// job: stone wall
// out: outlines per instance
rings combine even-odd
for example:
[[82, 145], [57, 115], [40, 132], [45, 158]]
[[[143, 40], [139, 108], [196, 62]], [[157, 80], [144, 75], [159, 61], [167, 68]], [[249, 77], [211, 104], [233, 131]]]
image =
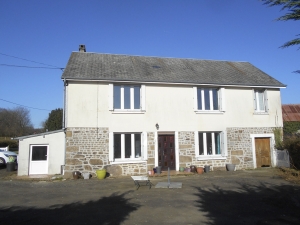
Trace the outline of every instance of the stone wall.
[[273, 128], [267, 127], [262, 128], [227, 128], [227, 147], [228, 155], [225, 160], [197, 160], [195, 153], [195, 149], [194, 132], [184, 131], [186, 132], [178, 132], [179, 152], [179, 159], [180, 167], [189, 167], [192, 165], [199, 167], [203, 167], [206, 165], [210, 165], [212, 170], [226, 170], [226, 164], [231, 163], [236, 165], [236, 169], [249, 169], [253, 168], [252, 144], [250, 134], [256, 134], [273, 133]]
[[229, 162], [235, 164], [237, 169], [242, 169], [253, 168], [252, 144], [251, 141], [250, 134], [260, 134], [273, 133], [274, 128], [268, 127], [259, 127], [255, 128], [227, 128], [227, 140], [228, 156]]
[[109, 164], [109, 139], [108, 128], [88, 128], [76, 127], [74, 128], [67, 128], [66, 135], [66, 152], [65, 175], [66, 177], [70, 177], [73, 171], [87, 172], [91, 172], [94, 177], [96, 169], [102, 169]]
[[142, 175], [146, 175], [148, 168], [153, 169], [154, 165], [154, 149], [155, 151], [154, 133], [149, 132], [147, 135], [147, 139], [148, 159], [147, 163], [134, 163], [114, 164], [110, 164], [109, 159], [109, 132], [108, 128], [87, 128], [78, 127], [76, 128], [68, 128], [66, 132], [66, 152], [65, 175], [67, 177], [71, 177], [73, 171], [88, 172], [95, 176], [95, 170], [106, 168], [110, 176]]

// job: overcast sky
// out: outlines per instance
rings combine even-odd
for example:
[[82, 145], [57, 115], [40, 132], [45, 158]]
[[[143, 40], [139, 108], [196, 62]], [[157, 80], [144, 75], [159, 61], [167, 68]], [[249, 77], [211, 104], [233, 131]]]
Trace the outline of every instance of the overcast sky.
[[[61, 0], [57, 1], [35, 0], [0, 0], [1, 44], [0, 53], [0, 108], [13, 108], [20, 104], [28, 107], [34, 127], [41, 127], [41, 122], [47, 118], [50, 111], [54, 109], [63, 107], [63, 83], [61, 79], [62, 72], [61, 68], [65, 67], [72, 51], [78, 51], [79, 44], [85, 44], [88, 52], [183, 58], [243, 61], [247, 61], [288, 86], [281, 90], [283, 104], [293, 104], [300, 103], [299, 94], [300, 75], [292, 72], [300, 68], [299, 60], [300, 52], [296, 46], [285, 49], [278, 48], [284, 43], [295, 38], [299, 31], [299, 22], [290, 21], [286, 22], [278, 22], [274, 20], [285, 13], [278, 7], [267, 7], [259, 0], [117, 0]], [[47, 68], [27, 68], [29, 67], [49, 67]]]

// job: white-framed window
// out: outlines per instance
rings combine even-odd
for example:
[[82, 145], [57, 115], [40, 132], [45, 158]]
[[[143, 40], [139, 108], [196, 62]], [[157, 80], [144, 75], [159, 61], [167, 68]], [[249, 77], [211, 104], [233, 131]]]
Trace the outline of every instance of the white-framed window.
[[227, 155], [226, 132], [218, 131], [196, 131], [195, 134], [195, 151], [197, 159], [199, 160], [204, 159], [202, 160], [209, 159], [225, 159]]
[[144, 160], [148, 159], [147, 158], [147, 132], [130, 133], [110, 132], [109, 135], [109, 160], [112, 162], [126, 162], [130, 161], [134, 162]]
[[253, 90], [254, 98], [254, 105], [255, 113], [267, 113], [268, 111], [268, 104], [267, 91], [264, 89], [255, 89]]
[[131, 84], [133, 85], [127, 84], [129, 85], [117, 84], [109, 84], [109, 110], [113, 111], [132, 112], [136, 111], [137, 112], [145, 111], [145, 85], [139, 85]]
[[200, 87], [194, 87], [194, 110], [197, 112], [218, 112], [225, 111], [225, 93], [224, 88], [216, 88], [212, 87], [208, 88]]

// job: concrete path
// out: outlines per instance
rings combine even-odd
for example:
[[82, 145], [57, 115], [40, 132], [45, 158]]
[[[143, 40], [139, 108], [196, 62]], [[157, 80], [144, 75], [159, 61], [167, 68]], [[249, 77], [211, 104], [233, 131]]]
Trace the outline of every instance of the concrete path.
[[[187, 176], [171, 176], [171, 182], [182, 182], [182, 189], [149, 189], [143, 185], [137, 191], [131, 177], [83, 180], [47, 181], [41, 181], [5, 179], [5, 172], [0, 168], [0, 224], [103, 224], [107, 225], [122, 224], [183, 224], [187, 225], [206, 224], [300, 224], [300, 186], [285, 181], [277, 175], [277, 169], [248, 170], [231, 172], [210, 172], [206, 174]], [[154, 185], [160, 182], [168, 181], [166, 177], [155, 177], [150, 180]]]

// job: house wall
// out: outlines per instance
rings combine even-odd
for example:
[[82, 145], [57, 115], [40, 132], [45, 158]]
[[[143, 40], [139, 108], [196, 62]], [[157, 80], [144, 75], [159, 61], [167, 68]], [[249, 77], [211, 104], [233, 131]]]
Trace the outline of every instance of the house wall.
[[[156, 85], [146, 85], [146, 113], [117, 113], [109, 111], [109, 93], [108, 84], [98, 83], [88, 83], [70, 82], [67, 87], [66, 118], [67, 135], [66, 172], [70, 174], [74, 170], [95, 172], [97, 168], [106, 167], [109, 173], [113, 175], [131, 175], [144, 174], [156, 166], [155, 151], [155, 135], [161, 133], [178, 132], [178, 148], [179, 164], [177, 168], [193, 165], [198, 166], [211, 165], [212, 170], [224, 170], [227, 163], [233, 163], [237, 165], [237, 169], [253, 168], [253, 162], [252, 145], [250, 135], [257, 134], [272, 133], [273, 128], [282, 126], [280, 89], [267, 89], [269, 114], [254, 114], [253, 93], [253, 88], [235, 88], [231, 87], [225, 88], [225, 103], [226, 109], [224, 113], [211, 114], [207, 113], [194, 113], [193, 87], [173, 85], [166, 86]], [[108, 132], [142, 132], [147, 131], [148, 151], [148, 157], [146, 162], [138, 163], [130, 163], [110, 164], [109, 159]], [[228, 155], [225, 160], [200, 160], [196, 158], [194, 131], [226, 131]], [[154, 124], [159, 123], [158, 132]]]
[[30, 152], [30, 145], [49, 145], [48, 160], [48, 174], [61, 174], [61, 166], [64, 165], [65, 153], [64, 154], [65, 139], [65, 135], [63, 131], [59, 131], [61, 132], [47, 134], [33, 137], [29, 137], [22, 140], [22, 139], [19, 140], [19, 144], [18, 167], [18, 176], [29, 175]]
[[193, 88], [190, 86], [162, 86], [146, 85], [146, 112], [142, 114], [127, 114], [114, 113], [109, 110], [108, 84], [80, 83], [69, 83], [67, 90], [67, 94], [68, 98], [66, 112], [66, 127], [106, 127], [115, 132], [123, 132], [156, 131], [155, 124], [158, 123], [161, 131], [181, 131], [190, 130], [194, 131], [199, 130], [206, 131], [223, 130], [227, 127], [282, 127], [282, 119], [280, 93], [280, 89], [268, 89], [268, 99], [269, 113], [266, 115], [260, 115], [254, 114], [253, 97], [253, 92], [251, 88], [225, 88], [225, 101], [226, 109], [225, 113], [217, 114], [195, 114], [193, 107]]

